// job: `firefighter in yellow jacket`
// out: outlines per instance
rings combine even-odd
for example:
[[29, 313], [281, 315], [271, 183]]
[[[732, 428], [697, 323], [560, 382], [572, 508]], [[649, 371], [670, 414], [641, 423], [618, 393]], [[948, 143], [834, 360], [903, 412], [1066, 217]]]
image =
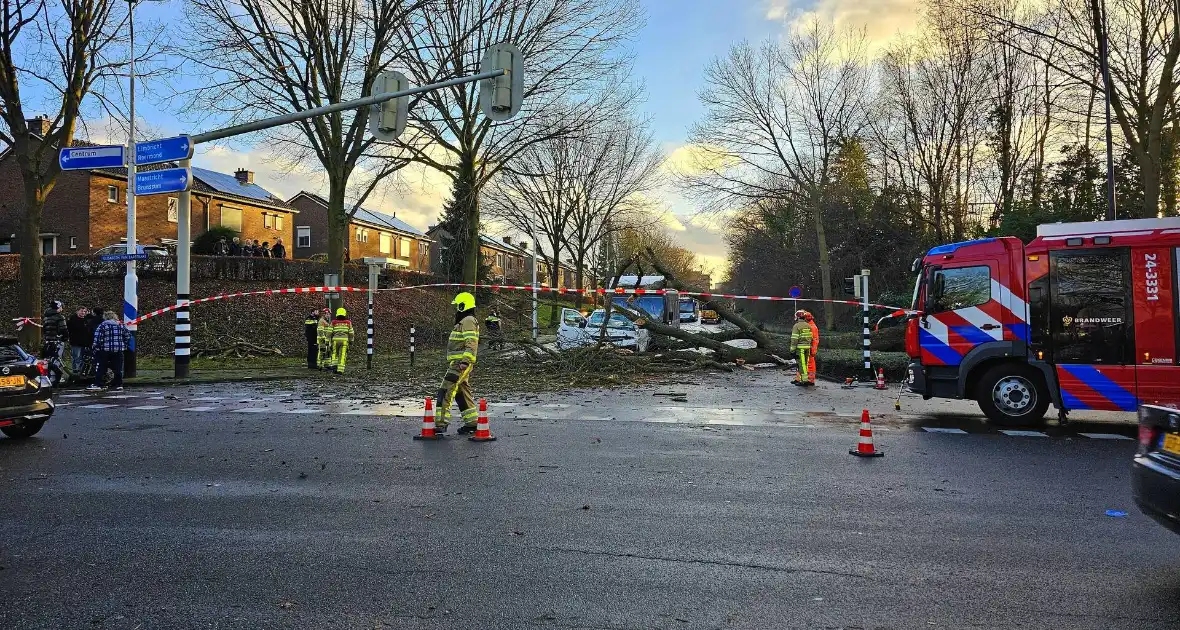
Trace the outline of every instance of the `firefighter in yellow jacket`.
[[348, 345], [354, 336], [353, 326], [348, 318], [346, 309], [342, 307], [337, 309], [335, 318], [332, 323], [331, 332], [332, 355], [331, 362], [337, 374], [343, 374], [345, 369]]
[[455, 324], [449, 336], [447, 350], [448, 368], [438, 395], [438, 415], [436, 419], [436, 430], [445, 431], [450, 421], [452, 402], [457, 402], [460, 409], [463, 425], [457, 432], [462, 434], [475, 432], [478, 416], [478, 410], [471, 392], [469, 380], [475, 364], [479, 340], [479, 331], [475, 316], [475, 297], [470, 293], [464, 292], [457, 295], [452, 303], [456, 307]]
[[332, 369], [332, 349], [331, 345], [332, 327], [331, 311], [325, 307], [322, 312], [318, 321], [317, 330], [317, 337], [319, 352], [319, 368], [323, 370]]
[[808, 386], [808, 366], [812, 345], [812, 330], [803, 310], [798, 310], [795, 314], [796, 321], [792, 329], [790, 351], [797, 354], [798, 368], [798, 377], [792, 384], [802, 386]]

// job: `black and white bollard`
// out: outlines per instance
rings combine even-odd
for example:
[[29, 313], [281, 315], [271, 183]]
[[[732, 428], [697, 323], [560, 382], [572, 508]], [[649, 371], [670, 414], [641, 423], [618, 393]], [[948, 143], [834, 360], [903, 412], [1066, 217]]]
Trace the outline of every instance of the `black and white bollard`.
[[413, 324], [410, 329], [410, 342], [409, 346], [410, 366], [413, 367], [415, 358], [415, 336], [416, 330]]
[[175, 377], [180, 378], [188, 377], [191, 348], [191, 323], [190, 316], [189, 295], [178, 293], [175, 324], [175, 340], [174, 345], [175, 359]]

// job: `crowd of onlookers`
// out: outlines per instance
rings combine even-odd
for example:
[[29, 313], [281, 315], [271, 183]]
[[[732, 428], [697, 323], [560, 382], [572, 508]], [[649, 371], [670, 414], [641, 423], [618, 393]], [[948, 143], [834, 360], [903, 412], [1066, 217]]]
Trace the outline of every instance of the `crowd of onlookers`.
[[221, 236], [214, 248], [214, 255], [221, 256], [246, 257], [280, 258], [286, 258], [286, 248], [280, 236], [272, 246], [269, 241], [261, 242], [257, 239], [252, 240], [248, 239], [243, 240], [238, 237], [233, 237], [231, 241]]
[[[81, 306], [68, 318], [63, 314], [64, 304], [59, 300], [53, 300], [43, 313], [42, 322], [44, 346], [41, 354], [42, 358], [50, 359], [49, 368], [58, 380], [67, 376], [77, 381], [93, 381], [89, 389], [101, 389], [105, 386], [115, 390], [122, 390], [124, 352], [130, 348], [130, 332], [114, 311], [97, 307], [90, 309]], [[63, 361], [67, 344], [70, 351], [70, 370], [67, 375]], [[110, 384], [104, 383], [108, 369], [114, 374]]]

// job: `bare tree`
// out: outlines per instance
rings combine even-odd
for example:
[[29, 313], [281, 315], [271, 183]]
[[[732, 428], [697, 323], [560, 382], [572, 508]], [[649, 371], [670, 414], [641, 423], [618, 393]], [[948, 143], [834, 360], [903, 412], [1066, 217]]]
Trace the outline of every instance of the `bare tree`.
[[[813, 21], [781, 43], [771, 40], [754, 49], [747, 42], [735, 46], [725, 58], [714, 60], [706, 70], [707, 84], [700, 97], [707, 110], [705, 118], [693, 127], [690, 137], [700, 155], [693, 173], [685, 179], [688, 189], [713, 210], [721, 212], [765, 200], [781, 200], [810, 217], [816, 240], [824, 299], [832, 298], [833, 290], [822, 204], [830, 178], [833, 158], [842, 139], [858, 136], [867, 124], [868, 96], [868, 75], [865, 65], [863, 32], [844, 31]], [[831, 328], [834, 318], [831, 303], [824, 304], [824, 326]]]
[[[179, 93], [180, 98], [192, 98], [187, 109], [199, 119], [238, 122], [299, 111], [357, 98], [369, 94], [377, 76], [405, 61], [396, 57], [407, 52], [398, 45], [398, 35], [410, 22], [409, 14], [425, 5], [427, 0], [193, 0], [188, 6], [190, 26], [176, 52], [203, 69], [204, 80], [197, 88]], [[268, 143], [285, 151], [294, 163], [316, 161], [324, 168], [328, 184], [328, 261], [333, 269], [342, 270], [349, 220], [374, 190], [410, 162], [397, 145], [376, 140], [367, 131], [369, 107], [312, 118], [265, 132]]]
[[[1033, 17], [1017, 20], [984, 7], [973, 7], [973, 11], [995, 29], [1008, 29], [1020, 35], [1005, 39], [1010, 46], [1051, 66], [1065, 77], [1098, 93], [1105, 93], [1106, 89], [1100, 73], [1101, 43], [1104, 36], [1109, 38], [1110, 98], [1113, 115], [1126, 145], [1139, 167], [1143, 194], [1143, 207], [1132, 209], [1133, 216], [1154, 216], [1159, 211], [1163, 148], [1167, 127], [1176, 118], [1171, 104], [1176, 90], [1175, 70], [1180, 51], [1180, 38], [1177, 34], [1177, 9], [1175, 3], [1167, 0], [1048, 0]], [[1054, 56], [1047, 55], [1045, 41], [1055, 43]]]
[[[108, 52], [118, 44], [127, 13], [123, 2], [115, 0], [5, 0], [0, 15], [0, 114], [7, 129], [0, 132], [0, 140], [9, 146], [21, 173], [24, 213], [19, 234], [20, 262], [19, 312], [22, 316], [38, 317], [42, 303], [42, 255], [40, 237], [43, 208], [61, 172], [58, 161], [58, 150], [72, 144], [80, 113], [87, 98], [102, 81], [112, 78], [125, 61], [109, 59]], [[32, 106], [31, 97], [52, 111], [46, 127], [30, 129], [26, 112]], [[22, 336], [33, 347], [39, 346], [40, 330], [33, 325], [22, 328]]]
[[398, 30], [397, 46], [406, 51], [410, 80], [421, 85], [441, 78], [478, 72], [482, 56], [493, 43], [512, 42], [520, 48], [526, 62], [523, 112], [510, 121], [494, 123], [480, 113], [476, 85], [457, 86], [423, 95], [424, 105], [411, 111], [413, 122], [424, 134], [427, 142], [407, 145], [416, 160], [447, 175], [452, 181], [453, 202], [461, 224], [456, 245], [463, 249], [465, 282], [475, 282], [478, 274], [481, 189], [514, 159], [537, 143], [580, 132], [601, 114], [600, 106], [612, 101], [613, 88], [630, 66], [622, 47], [643, 26], [637, 0], [438, 0], [415, 12], [415, 19]]
[[[584, 288], [588, 262], [604, 238], [611, 233], [647, 220], [645, 196], [656, 185], [662, 159], [645, 124], [628, 114], [617, 118], [604, 118], [583, 134], [554, 138], [534, 145], [516, 158], [511, 169], [505, 169], [486, 191], [485, 200], [489, 214], [505, 221], [517, 229], [532, 234], [535, 216], [537, 237], [544, 236], [550, 251], [560, 258], [562, 252], [568, 252], [574, 264], [577, 288]], [[558, 270], [551, 266], [551, 282], [556, 283]]]

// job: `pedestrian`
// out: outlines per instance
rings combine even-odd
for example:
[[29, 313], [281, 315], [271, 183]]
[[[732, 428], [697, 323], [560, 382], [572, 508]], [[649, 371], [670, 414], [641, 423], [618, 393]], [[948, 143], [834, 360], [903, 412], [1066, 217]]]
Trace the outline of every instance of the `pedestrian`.
[[816, 382], [816, 355], [818, 350], [820, 338], [818, 326], [815, 323], [814, 317], [811, 312], [804, 310], [804, 316], [810, 328], [812, 336], [811, 341], [810, 352], [808, 356], [807, 377], [807, 386], [815, 387]]
[[262, 246], [261, 244], [260, 256], [266, 258], [270, 258], [272, 255], [270, 247], [269, 242], [263, 242]]
[[333, 369], [332, 360], [331, 338], [332, 336], [332, 322], [330, 309], [324, 308], [320, 315], [317, 328], [317, 338], [319, 350], [319, 356], [318, 365], [320, 369], [328, 370]]
[[107, 310], [103, 316], [103, 321], [96, 330], [93, 342], [93, 348], [96, 358], [96, 375], [93, 383], [87, 391], [100, 391], [106, 388], [103, 382], [108, 368], [114, 372], [114, 377], [108, 385], [112, 391], [123, 391], [123, 370], [124, 352], [128, 349], [129, 333], [126, 327], [114, 312]]
[[67, 319], [67, 334], [71, 352], [71, 370], [80, 375], [84, 364], [85, 350], [89, 348], [93, 338], [92, 333], [88, 333], [88, 326], [87, 322], [89, 311], [86, 307], [80, 307]]
[[307, 316], [305, 320], [305, 337], [307, 345], [306, 359], [307, 369], [319, 369], [319, 311], [313, 309]]
[[275, 258], [281, 259], [285, 258], [286, 253], [286, 249], [284, 245], [281, 237], [276, 239], [276, 242], [271, 251], [272, 257]]
[[230, 248], [225, 237], [220, 237], [214, 247], [214, 255], [223, 257], [229, 255]]
[[475, 298], [471, 293], [463, 292], [457, 295], [452, 303], [456, 309], [454, 325], [448, 339], [447, 355], [448, 367], [438, 394], [436, 430], [443, 433], [449, 425], [452, 403], [457, 402], [460, 409], [463, 425], [457, 432], [461, 434], [474, 432], [477, 424], [478, 412], [470, 387], [470, 376], [476, 361], [479, 339], [478, 325], [475, 318]]
[[797, 366], [798, 374], [792, 384], [799, 386], [807, 386], [809, 357], [812, 345], [811, 336], [811, 328], [806, 319], [803, 310], [796, 310], [795, 315], [795, 323], [792, 329], [790, 351], [797, 354]]
[[262, 257], [262, 249], [259, 239], [254, 239], [252, 246], [252, 255], [255, 257]]
[[229, 246], [229, 256], [242, 256], [242, 245], [240, 241], [240, 238], [235, 236], [232, 240]]
[[336, 374], [343, 375], [345, 370], [348, 345], [354, 339], [354, 330], [350, 321], [347, 316], [347, 310], [342, 307], [337, 309], [335, 318], [332, 323], [331, 341], [332, 345], [332, 363]]
[[43, 342], [41, 355], [41, 359], [49, 359], [48, 368], [55, 376], [53, 382], [58, 383], [64, 375], [64, 370], [62, 364], [66, 344], [69, 336], [66, 318], [61, 312], [64, 306], [60, 300], [52, 300], [43, 312], [42, 321], [42, 338]]
[[488, 331], [489, 339], [489, 350], [494, 349], [503, 349], [503, 339], [501, 327], [501, 320], [497, 310], [493, 307], [485, 319], [485, 325]]

